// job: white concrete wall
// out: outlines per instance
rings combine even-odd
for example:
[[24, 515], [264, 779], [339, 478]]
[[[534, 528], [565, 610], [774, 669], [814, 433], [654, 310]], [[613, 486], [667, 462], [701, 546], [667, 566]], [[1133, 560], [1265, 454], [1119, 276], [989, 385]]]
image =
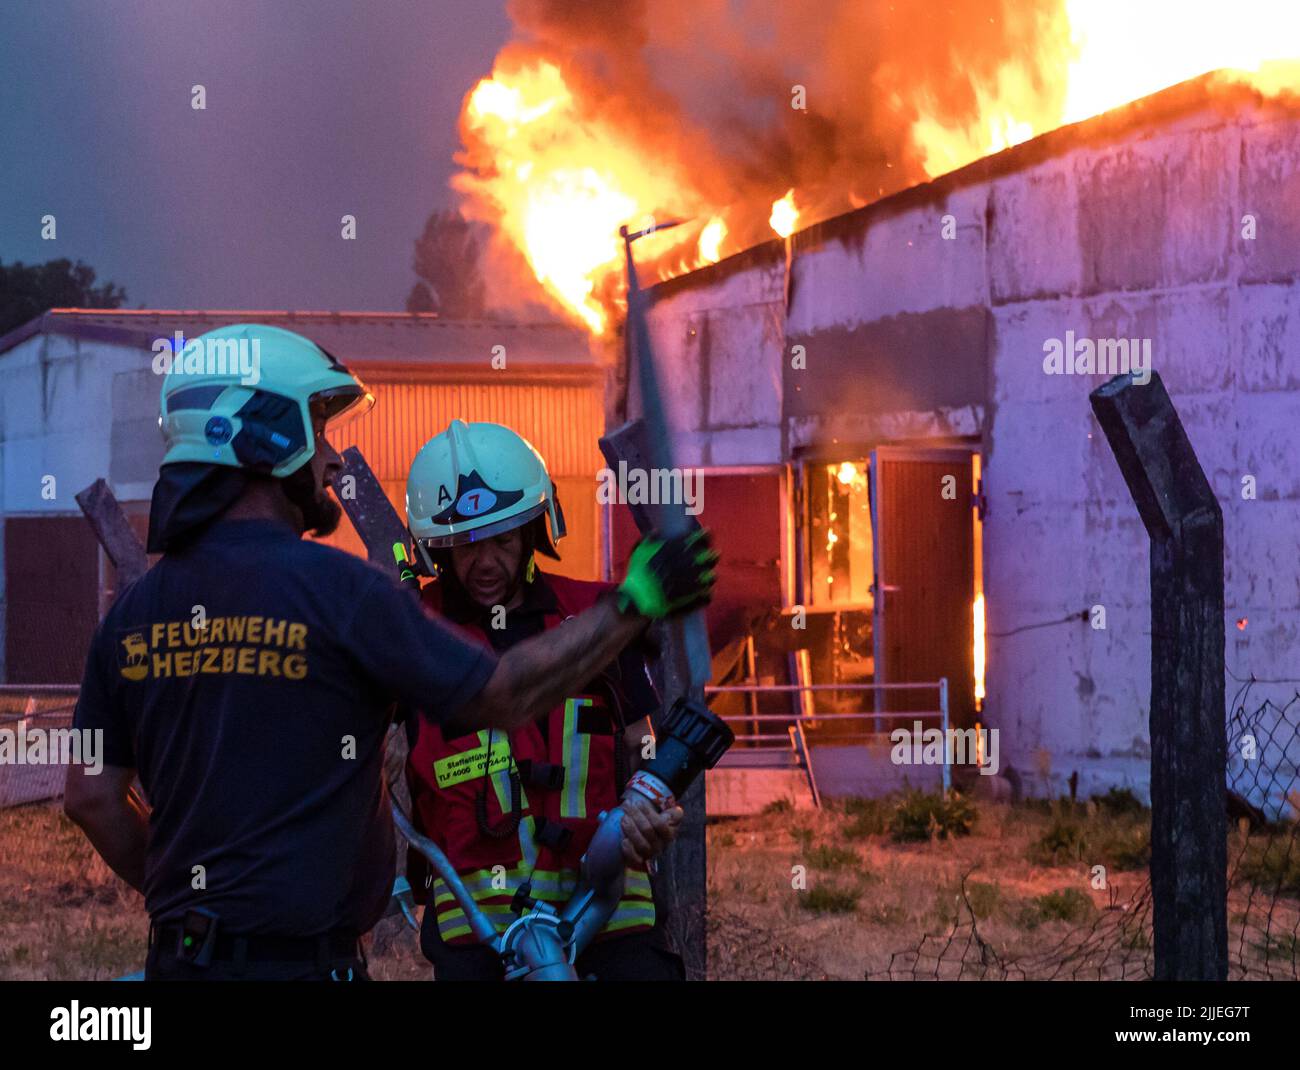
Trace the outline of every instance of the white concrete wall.
[[[33, 336], [0, 357], [0, 513], [78, 512], [73, 495], [98, 478], [107, 478], [120, 500], [148, 500], [163, 452], [156, 418], [161, 378], [151, 373], [151, 354], [123, 346], [50, 334]], [[55, 498], [42, 496], [42, 477], [55, 476]]]
[[[736, 350], [763, 353], [755, 382], [736, 388], [728, 418], [764, 430], [761, 442], [710, 429], [697, 391], [707, 379], [685, 338], [701, 314], [741, 316], [778, 284], [776, 273], [748, 270], [699, 285], [681, 284], [655, 310], [652, 326], [662, 361], [674, 368], [674, 407], [700, 458], [719, 447], [733, 464], [773, 460], [770, 445], [783, 431], [787, 448], [838, 438], [861, 441], [982, 434], [986, 461], [985, 582], [989, 639], [986, 720], [1002, 730], [1002, 762], [1015, 764], [1030, 791], [1060, 790], [1076, 770], [1083, 795], [1118, 785], [1148, 792], [1149, 622], [1148, 539], [1086, 397], [1110, 376], [1049, 376], [1043, 370], [1043, 344], [1050, 337], [1145, 337], [1225, 514], [1228, 703], [1243, 678], [1294, 680], [1300, 667], [1300, 115], [1242, 105], [1207, 109], [1125, 132], [1074, 137], [1056, 152], [1026, 153], [1019, 169], [990, 169], [988, 179], [946, 179], [796, 236], [791, 302], [781, 341]], [[770, 382], [772, 363], [793, 340], [808, 340], [808, 376], [835, 359], [846, 388], [860, 387], [844, 357], [865, 333], [895, 331], [920, 343], [951, 328], [950, 311], [983, 308], [988, 336], [961, 359], [986, 361], [983, 404], [923, 411], [843, 412], [830, 408], [773, 426], [782, 388]], [[1293, 683], [1256, 684], [1244, 701], [1252, 712], [1268, 698], [1283, 705], [1297, 689]], [[1105, 631], [1081, 621], [1038, 627], [1096, 605], [1106, 607]], [[1300, 753], [1299, 741], [1284, 754], [1276, 747], [1264, 758], [1289, 781]], [[1242, 476], [1255, 476], [1258, 499], [1242, 500]], [[941, 361], [915, 373], [932, 379], [946, 374]], [[942, 238], [943, 215], [955, 216], [955, 238]], [[1256, 238], [1241, 236], [1246, 214], [1255, 216]], [[905, 369], [916, 353], [900, 349], [895, 358]], [[943, 386], [915, 380], [917, 394]], [[785, 376], [787, 410], [794, 377]]]
[[[80, 514], [74, 495], [99, 478], [106, 478], [120, 501], [149, 501], [163, 450], [156, 417], [161, 381], [151, 370], [152, 354], [117, 344], [38, 334], [0, 355], [0, 549], [3, 544], [5, 517], [17, 514]], [[0, 679], [4, 679], [4, 631], [7, 613], [3, 554], [0, 550]], [[52, 496], [47, 496], [45, 476], [53, 476]]]
[[[995, 340], [992, 351], [985, 570], [989, 633], [1005, 632], [1100, 604], [1107, 610], [1105, 632], [1078, 622], [989, 640], [989, 718], [1007, 729], [1006, 754], [1022, 771], [1050, 763], [1056, 788], [1076, 768], [1086, 791], [1124, 783], [1147, 790], [1150, 616], [1147, 538], [1106, 442], [1088, 411], [1087, 393], [1107, 377], [1044, 375], [1042, 343], [1071, 329], [1079, 336], [1151, 338], [1153, 357], [1224, 511], [1228, 688], [1230, 703], [1241, 679], [1300, 677], [1300, 447], [1293, 430], [1300, 407], [1300, 218], [1300, 124], [1295, 117], [1252, 112], [1194, 117], [1117, 147], [1081, 149], [992, 183], [988, 251]], [[1293, 693], [1289, 686], [1255, 688], [1247, 708]], [[1258, 481], [1258, 500], [1242, 500], [1242, 476]], [[1256, 216], [1257, 238], [1242, 238], [1242, 216]]]
[[[669, 422], [677, 433], [681, 464], [718, 466], [777, 463], [782, 460], [781, 397], [784, 302], [784, 264], [757, 263], [736, 271], [719, 271], [716, 283], [679, 289], [661, 286], [648, 317]], [[640, 411], [635, 380], [629, 392], [629, 412]]]

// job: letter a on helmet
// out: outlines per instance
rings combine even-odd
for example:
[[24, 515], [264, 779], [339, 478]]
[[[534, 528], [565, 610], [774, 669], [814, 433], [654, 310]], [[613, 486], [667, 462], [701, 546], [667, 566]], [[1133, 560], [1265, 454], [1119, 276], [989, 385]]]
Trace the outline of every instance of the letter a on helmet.
[[[424, 445], [413, 460], [407, 484], [406, 504], [409, 530], [427, 568], [432, 571], [431, 549], [468, 543], [518, 528], [546, 513], [555, 542], [565, 535], [564, 519], [544, 461], [536, 449], [513, 430], [495, 423], [469, 423], [454, 419], [447, 429]], [[551, 556], [557, 556], [545, 540], [538, 547]]]
[[192, 340], [174, 357], [162, 387], [160, 423], [167, 449], [162, 463], [195, 462], [245, 468], [278, 477], [288, 476], [304, 466], [315, 453], [312, 408], [316, 404], [328, 420], [365, 411], [375, 400], [356, 376], [321, 347], [295, 332], [260, 324], [239, 324], [220, 328]]

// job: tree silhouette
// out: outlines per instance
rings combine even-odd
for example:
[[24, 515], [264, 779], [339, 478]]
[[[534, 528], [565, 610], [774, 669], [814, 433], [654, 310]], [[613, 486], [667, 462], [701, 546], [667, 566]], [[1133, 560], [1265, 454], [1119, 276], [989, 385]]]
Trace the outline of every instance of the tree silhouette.
[[65, 258], [32, 265], [15, 262], [7, 266], [0, 262], [0, 334], [4, 334], [53, 308], [66, 307], [89, 308], [119, 308], [126, 299], [126, 291], [110, 282], [95, 287], [96, 274], [93, 268], [78, 260], [75, 264]]
[[420, 237], [415, 244], [414, 270], [419, 279], [408, 295], [405, 308], [410, 312], [436, 312], [451, 319], [476, 319], [484, 316], [485, 286], [481, 267], [482, 245], [478, 229], [456, 210], [438, 210], [431, 214]]

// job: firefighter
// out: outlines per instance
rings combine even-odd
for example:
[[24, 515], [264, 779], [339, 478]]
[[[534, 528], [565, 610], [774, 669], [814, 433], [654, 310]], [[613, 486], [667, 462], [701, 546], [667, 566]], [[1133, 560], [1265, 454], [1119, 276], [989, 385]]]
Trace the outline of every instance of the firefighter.
[[[489, 729], [463, 734], [420, 720], [406, 768], [416, 820], [447, 855], [482, 908], [502, 931], [513, 919], [517, 893], [556, 904], [566, 902], [578, 882], [579, 864], [602, 812], [617, 806], [627, 779], [653, 738], [649, 715], [660, 706], [640, 652], [631, 645], [565, 693], [546, 716], [507, 732]], [[528, 442], [506, 426], [455, 421], [419, 451], [410, 470], [406, 496], [410, 533], [426, 571], [438, 578], [421, 592], [427, 608], [446, 616], [500, 655], [536, 634], [558, 632], [610, 590], [610, 585], [569, 579], [538, 569], [537, 554], [559, 560], [555, 545], [565, 534], [563, 514], [544, 460]], [[685, 977], [681, 959], [667, 949], [657, 917], [645, 864], [658, 849], [636, 821], [662, 826], [662, 839], [670, 838], [683, 814], [674, 803], [662, 816], [634, 792], [623, 830], [627, 875], [625, 895], [600, 935], [575, 964], [580, 975], [612, 980], [673, 980]], [[465, 915], [442, 880], [429, 873], [421, 855], [408, 853], [410, 883], [426, 902], [420, 942], [438, 980], [501, 980], [500, 958], [473, 938]], [[480, 770], [458, 757], [468, 752], [486, 753], [490, 762]]]
[[[381, 917], [393, 882], [393, 833], [381, 771], [385, 737], [395, 702], [415, 706], [453, 733], [509, 730], [545, 713], [642, 633], [651, 611], [689, 607], [708, 595], [711, 571], [681, 539], [646, 546], [629, 569], [629, 590], [657, 592], [670, 605], [652, 607], [647, 600], [603, 599], [564, 628], [517, 646], [501, 658], [425, 614], [397, 582], [354, 556], [300, 537], [328, 534], [341, 517], [327, 490], [342, 464], [325, 436], [327, 423], [373, 402], [358, 379], [320, 347], [293, 332], [247, 324], [222, 328], [194, 341], [172, 362], [162, 386], [160, 422], [166, 449], [150, 512], [149, 549], [163, 557], [119, 597], [92, 640], [75, 716], [77, 728], [102, 732], [103, 772], [70, 769], [64, 808], [115, 872], [144, 894], [150, 921], [147, 979], [365, 979], [360, 937]], [[256, 374], [236, 354], [250, 349]]]

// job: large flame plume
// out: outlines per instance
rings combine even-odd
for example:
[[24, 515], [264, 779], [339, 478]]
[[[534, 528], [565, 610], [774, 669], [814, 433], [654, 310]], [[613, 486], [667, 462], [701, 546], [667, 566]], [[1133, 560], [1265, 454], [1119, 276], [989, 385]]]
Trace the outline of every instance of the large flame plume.
[[618, 311], [623, 282], [619, 225], [642, 229], [673, 218], [690, 222], [637, 243], [646, 283], [687, 271], [951, 170], [1067, 123], [1083, 119], [1213, 69], [1272, 93], [1297, 90], [1296, 65], [1265, 62], [1300, 57], [1300, 7], [1264, 0], [1209, 4], [1191, 0], [970, 0], [958, 5], [935, 5], [928, 0], [830, 0], [812, 7], [764, 0], [514, 0], [509, 8], [518, 36], [464, 100], [458, 189], [466, 216], [487, 222], [519, 255], [552, 304], [599, 335]]

